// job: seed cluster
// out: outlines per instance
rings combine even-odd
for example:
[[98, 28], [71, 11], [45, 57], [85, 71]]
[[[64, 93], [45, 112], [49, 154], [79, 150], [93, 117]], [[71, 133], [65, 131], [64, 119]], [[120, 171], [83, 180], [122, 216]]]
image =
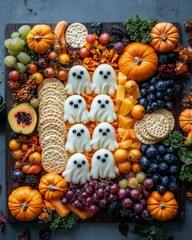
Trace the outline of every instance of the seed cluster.
[[30, 113], [22, 112], [18, 112], [15, 116], [17, 120], [17, 123], [20, 124], [28, 125], [31, 124], [32, 120], [31, 114]]

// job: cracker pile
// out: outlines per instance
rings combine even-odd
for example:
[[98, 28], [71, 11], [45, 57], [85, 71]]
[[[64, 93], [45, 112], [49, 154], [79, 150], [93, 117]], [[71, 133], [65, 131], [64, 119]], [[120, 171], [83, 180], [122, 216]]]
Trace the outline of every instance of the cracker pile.
[[83, 47], [86, 41], [85, 38], [88, 34], [88, 30], [87, 29], [83, 24], [79, 23], [74, 23], [68, 26], [65, 34], [66, 42], [69, 45], [74, 48], [79, 48]]
[[64, 120], [64, 103], [67, 96], [64, 86], [58, 79], [54, 78], [47, 78], [38, 86], [38, 90], [39, 108], [38, 107], [39, 115], [39, 120], [37, 129], [39, 133], [39, 142], [42, 149], [42, 166], [46, 172], [54, 172], [58, 174], [64, 171], [67, 161], [67, 154], [64, 148], [64, 146], [67, 134], [67, 131]]
[[137, 120], [137, 121], [134, 126], [134, 130], [137, 137], [142, 143], [147, 144], [154, 144], [164, 139], [173, 131], [175, 124], [175, 120], [172, 114], [172, 113], [167, 110], [162, 108], [157, 110], [150, 114], [145, 114], [145, 115], [141, 120]]

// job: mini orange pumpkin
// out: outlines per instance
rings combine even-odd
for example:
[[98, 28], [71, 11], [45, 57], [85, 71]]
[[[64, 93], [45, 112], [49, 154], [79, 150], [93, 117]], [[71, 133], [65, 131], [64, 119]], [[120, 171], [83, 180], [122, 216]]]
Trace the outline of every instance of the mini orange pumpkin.
[[39, 185], [39, 190], [42, 195], [44, 195], [45, 199], [49, 200], [56, 199], [60, 199], [63, 195], [64, 193], [67, 189], [67, 184], [65, 180], [59, 175], [53, 172], [49, 172], [51, 173], [48, 173], [42, 177], [41, 177]]
[[54, 41], [54, 36], [51, 29], [48, 25], [40, 24], [41, 25], [36, 25], [31, 29], [26, 38], [28, 45], [29, 48], [37, 53], [41, 54], [45, 54], [52, 45], [53, 45]]
[[165, 52], [170, 51], [174, 49], [178, 42], [179, 36], [177, 28], [172, 24], [170, 23], [165, 22], [162, 22], [158, 23], [152, 28], [150, 33], [152, 38], [150, 42], [150, 45], [157, 51], [161, 52]]
[[190, 133], [188, 132], [192, 131], [192, 109], [185, 109], [184, 111], [180, 113], [179, 120], [179, 124], [182, 130], [185, 132]]
[[163, 195], [162, 195], [156, 191], [153, 191], [149, 197], [147, 201], [147, 205], [148, 204], [147, 208], [150, 214], [156, 219], [162, 221], [166, 221], [171, 219], [174, 218], [177, 213], [178, 207], [177, 201], [172, 193], [168, 191]]
[[119, 68], [122, 73], [126, 75], [128, 79], [131, 79], [137, 81], [142, 81], [147, 79], [154, 75], [155, 72], [157, 68], [158, 63], [158, 59], [157, 55], [152, 47], [147, 44], [134, 42], [129, 44], [125, 47], [125, 51], [120, 55], [118, 62]]
[[11, 194], [8, 199], [8, 206], [10, 210], [13, 217], [20, 221], [31, 221], [37, 218], [37, 217], [41, 212], [43, 208], [44, 205], [42, 197], [38, 190], [32, 188], [28, 186], [23, 186], [25, 187], [20, 187], [14, 190]]

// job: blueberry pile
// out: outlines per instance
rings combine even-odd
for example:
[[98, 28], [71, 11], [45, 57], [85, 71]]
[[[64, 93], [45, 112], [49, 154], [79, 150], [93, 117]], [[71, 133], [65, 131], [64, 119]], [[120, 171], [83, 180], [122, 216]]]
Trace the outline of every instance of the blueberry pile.
[[145, 169], [145, 170], [148, 175], [148, 176], [152, 178], [154, 182], [154, 188], [161, 194], [163, 194], [168, 190], [172, 192], [176, 192], [178, 190], [177, 181], [178, 165], [177, 167], [178, 162], [178, 158], [175, 151], [172, 147], [168, 147], [163, 144], [152, 145], [148, 145], [142, 144], [141, 148], [142, 156], [140, 160], [140, 164], [143, 169]]
[[140, 104], [145, 107], [145, 112], [149, 113], [160, 108], [165, 108], [169, 110], [171, 110], [173, 107], [172, 99], [173, 95], [173, 91], [174, 81], [173, 79], [169, 79], [165, 80], [157, 78], [158, 77], [153, 77], [153, 78], [146, 82], [142, 83], [141, 87], [140, 88], [141, 97], [139, 100], [139, 104]]

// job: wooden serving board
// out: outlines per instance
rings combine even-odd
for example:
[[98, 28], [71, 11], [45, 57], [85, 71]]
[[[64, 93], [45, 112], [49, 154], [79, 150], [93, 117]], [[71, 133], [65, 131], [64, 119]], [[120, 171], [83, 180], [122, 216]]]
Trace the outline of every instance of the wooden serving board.
[[[5, 138], [6, 142], [6, 147], [5, 156], [4, 158], [6, 162], [6, 203], [7, 203], [8, 196], [10, 195], [14, 188], [14, 183], [11, 177], [13, 169], [14, 169], [14, 161], [12, 157], [11, 156], [11, 152], [9, 148], [8, 147], [8, 142], [10, 141], [11, 137], [11, 130], [9, 126], [8, 122], [6, 122], [6, 134]], [[179, 185], [179, 190], [177, 194], [176, 195], [177, 200], [179, 204], [179, 210], [177, 215], [174, 219], [173, 221], [180, 221], [184, 219], [184, 196], [185, 188], [184, 190], [184, 185], [180, 180]], [[103, 212], [100, 213], [96, 214], [96, 215], [87, 221], [92, 222], [103, 222], [107, 223], [112, 222], [121, 222], [122, 218], [114, 219], [108, 216]], [[9, 110], [14, 103], [14, 102], [11, 96], [11, 91], [7, 83], [8, 77], [8, 71], [6, 68], [5, 73], [5, 77], [6, 81], [5, 88], [5, 97], [7, 104], [7, 111], [10, 111]], [[17, 31], [20, 26], [25, 25], [23, 24], [8, 24], [5, 29], [5, 39], [10, 38], [12, 32]], [[108, 32], [110, 35], [112, 25], [117, 25], [122, 26], [123, 23], [117, 22], [110, 22], [108, 23], [102, 23], [102, 32]], [[182, 104], [180, 103], [175, 102], [174, 105], [173, 113], [175, 117], [175, 119], [179, 119], [178, 118], [180, 111], [181, 113]], [[11, 215], [9, 210], [7, 204], [6, 205], [6, 217], [9, 222], [16, 222], [16, 220]], [[174, 23], [174, 24], [177, 28], [179, 32], [180, 37], [179, 41], [182, 42], [182, 39], [180, 26], [178, 23]], [[91, 29], [90, 27], [91, 23], [83, 23], [87, 28], [90, 33], [91, 33]], [[176, 123], [175, 129], [179, 131], [179, 125], [177, 120]], [[50, 24], [49, 25], [53, 30], [56, 24]], [[33, 26], [37, 24], [35, 24], [28, 24], [32, 27]], [[7, 54], [7, 52], [5, 52], [5, 57]], [[180, 162], [179, 165], [181, 164]]]

